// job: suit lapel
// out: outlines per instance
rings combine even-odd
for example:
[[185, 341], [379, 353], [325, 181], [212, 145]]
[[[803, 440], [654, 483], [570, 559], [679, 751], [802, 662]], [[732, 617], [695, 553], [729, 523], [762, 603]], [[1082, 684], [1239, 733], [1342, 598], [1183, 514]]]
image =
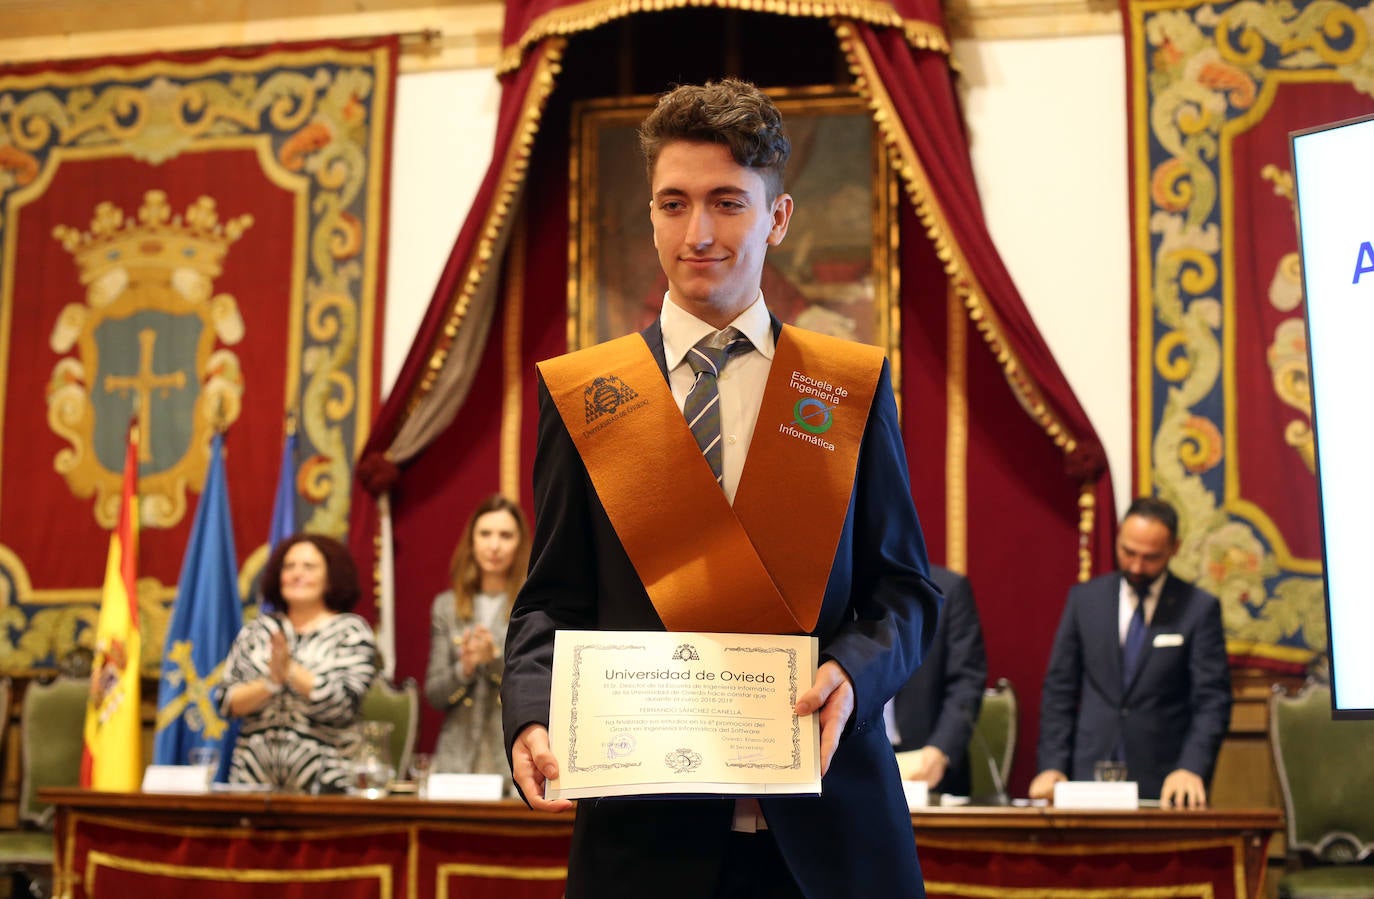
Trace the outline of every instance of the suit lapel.
[[1168, 574], [1165, 580], [1159, 603], [1152, 618], [1149, 630], [1151, 638], [1158, 633], [1177, 632], [1182, 610], [1182, 596], [1188, 587], [1184, 582]]
[[1142, 674], [1146, 669], [1153, 651], [1156, 635], [1162, 633], [1176, 631], [1180, 608], [1180, 588], [1184, 585], [1171, 575], [1166, 575], [1157, 605], [1146, 629], [1146, 638], [1132, 683], [1125, 688], [1128, 694], [1140, 680]]
[[640, 332], [657, 363], [666, 381], [669, 377], [660, 319], [655, 319], [651, 324]]
[[1107, 682], [1113, 685], [1124, 695], [1122, 688], [1123, 669], [1119, 617], [1120, 590], [1122, 578], [1119, 574], [1112, 580], [1109, 594], [1100, 605], [1100, 617], [1095, 630], [1101, 646], [1108, 647], [1104, 654], [1107, 659]]

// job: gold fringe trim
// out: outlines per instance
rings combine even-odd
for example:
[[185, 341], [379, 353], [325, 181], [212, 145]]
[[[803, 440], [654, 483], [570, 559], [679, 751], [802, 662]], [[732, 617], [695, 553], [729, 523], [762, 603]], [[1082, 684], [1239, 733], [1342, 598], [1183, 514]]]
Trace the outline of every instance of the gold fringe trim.
[[1080, 487], [1078, 504], [1079, 508], [1079, 566], [1078, 579], [1080, 583], [1085, 583], [1093, 577], [1092, 538], [1096, 513], [1095, 485], [1091, 482], [1086, 482]]
[[[876, 75], [871, 57], [856, 36], [851, 22], [836, 20], [834, 28], [854, 79], [854, 86], [867, 101], [920, 221], [969, 317], [1000, 365], [1019, 403], [1067, 457], [1078, 449], [1078, 441], [1044, 400], [1038, 388], [1024, 370], [1016, 354], [1004, 337], [999, 321], [958, 245], [953, 239], [944, 213], [929, 188], [930, 181], [880, 79]], [[1080, 539], [1085, 546], [1092, 533], [1091, 519], [1085, 524], [1080, 517]]]
[[514, 195], [526, 177], [530, 157], [544, 108], [554, 88], [566, 43], [564, 39], [549, 41], [545, 47], [520, 114], [520, 120], [507, 151], [499, 183], [487, 212], [482, 232], [475, 251], [467, 260], [467, 270], [451, 308], [448, 320], [438, 336], [432, 349], [425, 373], [409, 399], [402, 421], [408, 418], [432, 389], [447, 360], [453, 341], [462, 325], [477, 289], [486, 277], [495, 253], [495, 247], [511, 214]]
[[864, 21], [877, 26], [901, 29], [908, 42], [917, 49], [937, 51], [947, 55], [951, 52], [949, 37], [942, 28], [929, 22], [905, 19], [888, 3], [881, 0], [820, 0], [816, 2], [797, 2], [793, 0], [589, 0], [547, 12], [537, 18], [515, 43], [503, 48], [497, 70], [500, 75], [518, 68], [527, 50], [549, 36], [564, 36], [593, 29], [614, 20], [634, 14], [692, 7], [708, 7], [800, 17], [839, 18]]
[[967, 538], [968, 514], [967, 454], [968, 442], [967, 349], [968, 318], [963, 313], [961, 301], [951, 283], [946, 291], [947, 313], [946, 427], [945, 453], [946, 509], [946, 541], [945, 566], [955, 571], [968, 574]]
[[507, 256], [509, 263], [507, 269], [504, 330], [504, 384], [500, 446], [499, 481], [502, 494], [519, 504], [521, 499], [520, 465], [523, 382], [522, 338], [523, 334], [523, 300], [525, 293], [525, 270], [527, 255], [527, 215], [522, 212], [517, 219]]

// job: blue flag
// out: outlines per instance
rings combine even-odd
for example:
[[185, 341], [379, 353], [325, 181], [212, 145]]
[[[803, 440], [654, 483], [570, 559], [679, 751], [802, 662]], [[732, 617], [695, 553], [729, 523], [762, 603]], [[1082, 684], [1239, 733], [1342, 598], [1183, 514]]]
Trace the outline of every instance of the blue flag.
[[[297, 532], [295, 477], [297, 442], [297, 436], [293, 420], [289, 420], [280, 466], [268, 539], [268, 549], [269, 555], [284, 539]], [[276, 611], [263, 595], [259, 585], [256, 592], [261, 614], [271, 614]]]
[[268, 541], [270, 553], [283, 539], [297, 532], [295, 476], [297, 444], [298, 440], [294, 426], [290, 426], [284, 443]]
[[237, 736], [237, 722], [228, 722], [218, 714], [217, 702], [224, 661], [243, 621], [238, 588], [236, 556], [223, 454], [223, 434], [213, 436], [209, 468], [181, 568], [178, 590], [166, 637], [158, 695], [158, 708], [154, 746], [154, 764], [187, 764], [191, 750], [203, 746], [219, 750], [220, 765], [217, 780], [223, 780], [228, 770], [230, 754]]

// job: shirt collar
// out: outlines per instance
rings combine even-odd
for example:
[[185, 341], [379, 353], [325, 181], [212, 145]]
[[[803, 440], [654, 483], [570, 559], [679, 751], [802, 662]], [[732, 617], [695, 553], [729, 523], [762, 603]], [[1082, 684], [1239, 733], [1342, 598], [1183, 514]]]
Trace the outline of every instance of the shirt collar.
[[[715, 332], [715, 328], [673, 303], [665, 294], [660, 320], [666, 364], [669, 372], [681, 364], [687, 352], [703, 338]], [[755, 301], [735, 318], [730, 324], [748, 338], [756, 351], [771, 361], [774, 351], [774, 343], [771, 318], [761, 291]]]
[[[1163, 584], [1168, 574], [1167, 570], [1155, 578], [1149, 585], [1143, 600], [1147, 603], [1158, 600], [1162, 592]], [[1123, 575], [1121, 582], [1122, 595], [1128, 598], [1132, 607], [1136, 601], [1137, 594]]]

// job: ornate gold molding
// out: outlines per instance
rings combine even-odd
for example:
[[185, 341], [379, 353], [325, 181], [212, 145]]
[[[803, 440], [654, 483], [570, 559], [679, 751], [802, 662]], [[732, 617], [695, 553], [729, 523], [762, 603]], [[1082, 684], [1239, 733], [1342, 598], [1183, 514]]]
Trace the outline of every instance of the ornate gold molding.
[[[97, 0], [0, 0], [0, 19], [5, 25], [0, 43], [0, 59], [13, 63], [146, 53], [171, 49], [188, 50], [234, 45], [361, 37], [398, 33], [405, 36], [398, 64], [401, 72], [494, 67], [499, 57], [503, 9], [501, 2], [445, 2], [441, 0], [383, 0], [366, 4], [367, 11], [357, 11], [363, 4], [341, 0], [279, 0], [272, 4], [209, 4], [199, 22], [187, 25], [184, 7], [159, 0], [134, 0], [116, 5]], [[220, 21], [214, 18], [215, 9], [230, 11]]]
[[1118, 34], [1122, 31], [1120, 11], [1117, 4], [1108, 0], [948, 0], [945, 7], [950, 35], [955, 40], [1023, 39]]
[[[501, 58], [502, 3], [485, 0], [376, 0], [360, 12], [354, 0], [281, 0], [271, 5], [209, 5], [199, 23], [187, 25], [182, 7], [159, 0], [135, 0], [113, 5], [101, 0], [0, 0], [0, 21], [7, 23], [0, 41], [0, 59], [15, 63], [220, 46], [397, 33], [415, 35], [403, 43], [399, 66], [402, 72], [495, 67]], [[1121, 33], [1119, 7], [1110, 0], [948, 0], [946, 7], [950, 38], [965, 40], [1062, 37]], [[216, 20], [216, 8], [225, 14]]]

